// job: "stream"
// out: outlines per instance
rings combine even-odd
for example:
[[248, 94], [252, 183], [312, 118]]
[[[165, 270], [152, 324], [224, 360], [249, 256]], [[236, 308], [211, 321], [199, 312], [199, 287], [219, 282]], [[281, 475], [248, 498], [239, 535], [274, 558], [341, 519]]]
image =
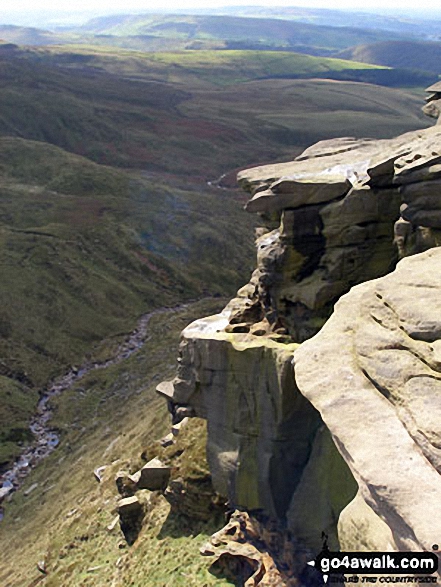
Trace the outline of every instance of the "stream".
[[[24, 479], [39, 462], [50, 454], [58, 445], [60, 441], [58, 434], [50, 425], [53, 409], [50, 404], [50, 400], [69, 389], [78, 381], [92, 371], [106, 368], [124, 361], [143, 346], [147, 339], [149, 322], [153, 316], [181, 310], [188, 307], [188, 303], [170, 308], [161, 308], [141, 316], [136, 327], [118, 347], [113, 357], [101, 362], [87, 361], [78, 367], [72, 367], [68, 372], [51, 382], [45, 390], [41, 393], [35, 414], [30, 423], [30, 429], [34, 436], [33, 442], [27, 446], [11, 468], [0, 475], [0, 503], [20, 487]], [[0, 507], [0, 521], [3, 517], [3, 511]]]

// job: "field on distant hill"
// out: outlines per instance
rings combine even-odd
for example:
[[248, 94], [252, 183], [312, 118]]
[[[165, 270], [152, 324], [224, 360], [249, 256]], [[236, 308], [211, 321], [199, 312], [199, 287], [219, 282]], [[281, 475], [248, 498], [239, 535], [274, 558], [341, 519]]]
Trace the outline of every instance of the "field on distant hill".
[[[365, 10], [340, 10], [291, 6], [241, 6], [226, 6], [216, 9], [200, 9], [197, 13], [207, 13], [221, 15], [278, 19], [306, 23], [321, 26], [367, 29], [383, 32], [388, 31], [423, 39], [433, 38], [441, 34], [441, 11], [436, 16], [432, 9], [430, 19], [425, 12], [418, 14], [419, 7], [415, 5], [413, 10], [405, 10], [401, 6], [399, 10], [389, 12], [369, 10], [368, 4]], [[185, 13], [189, 11], [181, 11]]]
[[282, 49], [295, 49], [301, 47], [315, 47], [324, 51], [344, 48], [352, 45], [401, 37], [397, 33], [362, 29], [330, 27], [278, 19], [262, 18], [244, 18], [232, 16], [142, 15], [116, 15], [93, 19], [82, 27], [70, 32], [81, 35], [87, 34], [104, 35], [115, 43], [119, 42], [123, 46], [124, 40], [137, 40], [141, 49], [143, 42], [145, 50], [151, 40], [165, 38], [195, 44], [200, 42], [211, 43], [219, 48], [229, 48], [235, 43], [242, 43], [244, 49], [250, 44]]
[[[417, 97], [397, 91], [360, 84], [305, 81], [300, 78], [352, 75], [356, 78], [367, 72], [382, 73], [374, 66], [361, 66], [351, 62], [286, 53], [237, 51], [152, 54], [106, 49], [62, 47], [19, 52], [17, 57], [0, 59], [0, 68], [5, 84], [0, 90], [0, 133], [47, 142], [100, 163], [177, 174], [195, 175], [211, 180], [232, 169], [278, 157], [290, 157], [293, 151], [332, 133], [352, 133], [376, 136], [394, 134], [400, 127], [413, 128], [426, 124]], [[345, 127], [340, 130], [335, 118], [326, 115], [326, 110], [346, 112]], [[294, 121], [303, 117], [302, 112], [315, 113], [308, 122], [306, 133], [303, 124], [297, 127]], [[300, 90], [293, 97], [285, 89], [289, 86]], [[372, 99], [376, 109], [376, 123], [372, 124]]]

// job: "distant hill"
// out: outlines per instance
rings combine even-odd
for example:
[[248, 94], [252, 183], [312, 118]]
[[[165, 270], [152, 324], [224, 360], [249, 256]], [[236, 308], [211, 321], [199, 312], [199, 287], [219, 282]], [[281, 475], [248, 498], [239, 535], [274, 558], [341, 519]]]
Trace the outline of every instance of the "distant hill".
[[384, 41], [372, 44], [362, 45], [350, 48], [340, 52], [336, 56], [345, 59], [350, 59], [359, 62], [382, 65], [397, 68], [410, 68], [423, 70], [441, 74], [441, 42], [394, 41]]
[[117, 15], [95, 18], [82, 27], [70, 31], [73, 35], [106, 35], [109, 42], [116, 43], [116, 37], [120, 43], [136, 39], [140, 42], [148, 43], [156, 39], [174, 39], [178, 41], [212, 43], [225, 41], [224, 48], [229, 48], [231, 43], [241, 43], [244, 50], [249, 44], [255, 47], [294, 49], [314, 47], [322, 50], [341, 49], [357, 44], [370, 43], [383, 40], [402, 38], [400, 33], [345, 27], [318, 26], [311, 24], [280, 19], [262, 18], [245, 18], [233, 16], [209, 15]]
[[361, 29], [373, 29], [379, 31], [392, 31], [398, 34], [424, 39], [435, 38], [441, 35], [441, 12], [438, 12], [438, 18], [428, 19], [418, 15], [417, 11], [406, 11], [401, 8], [396, 14], [386, 14], [373, 11], [338, 10], [318, 8], [275, 6], [226, 6], [220, 8], [194, 11], [192, 12], [246, 17], [273, 18], [312, 24], [320, 26], [337, 27], [353, 27]]
[[47, 45], [56, 44], [63, 41], [63, 37], [50, 31], [31, 27], [26, 27], [10, 25], [0, 25], [0, 39], [12, 43], [23, 45]]

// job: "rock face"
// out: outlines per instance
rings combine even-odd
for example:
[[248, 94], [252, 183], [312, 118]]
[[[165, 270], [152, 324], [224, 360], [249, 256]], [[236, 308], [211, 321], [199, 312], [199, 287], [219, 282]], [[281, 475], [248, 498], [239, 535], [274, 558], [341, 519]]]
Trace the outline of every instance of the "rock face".
[[387, 525], [398, 548], [405, 550], [431, 550], [441, 532], [441, 520], [436, 514], [441, 497], [441, 250], [436, 249], [404, 260], [391, 275], [356, 287], [338, 302], [333, 315], [319, 334], [299, 347], [294, 354], [296, 379], [302, 393], [320, 412], [336, 444], [348, 463], [360, 489], [360, 495], [366, 503]]
[[[239, 505], [253, 509], [264, 509], [275, 516], [285, 514], [292, 494], [311, 449], [311, 440], [321, 424], [320, 416], [296, 389], [291, 364], [293, 352], [297, 345], [278, 343], [277, 338], [260, 337], [237, 333], [225, 333], [224, 328], [228, 323], [228, 311], [223, 314], [195, 322], [184, 331], [178, 375], [174, 382], [172, 400], [178, 404], [191, 404], [197, 416], [206, 418], [208, 422], [208, 438], [207, 455], [215, 489]], [[299, 449], [294, 454], [289, 448], [296, 442]], [[288, 479], [284, 475], [285, 469], [293, 472]], [[277, 484], [273, 483], [275, 476], [281, 477]]]
[[440, 540], [440, 522], [430, 524], [441, 497], [441, 431], [437, 395], [441, 380], [441, 294], [441, 252], [435, 249], [441, 242], [441, 128], [437, 126], [384, 141], [345, 138], [317, 143], [292, 162], [255, 168], [241, 173], [238, 181], [253, 195], [246, 208], [259, 213], [265, 226], [257, 232], [257, 267], [250, 281], [219, 315], [196, 321], [183, 331], [177, 377], [158, 386], [158, 392], [166, 398], [175, 423], [192, 414], [208, 419], [207, 453], [215, 487], [233, 506], [261, 512], [285, 524], [300, 543], [318, 553], [325, 533], [330, 549], [429, 549]]
[[137, 481], [137, 489], [147, 489], [151, 491], [160, 490], [165, 490], [170, 478], [170, 467], [165, 465], [157, 458], [153, 459], [143, 466], [139, 473], [139, 478]]
[[273, 330], [283, 326], [297, 342], [302, 342], [317, 332], [329, 316], [335, 302], [354, 285], [389, 273], [396, 264], [397, 258], [425, 250], [439, 243], [441, 236], [441, 201], [438, 196], [441, 167], [441, 132], [438, 126], [429, 129], [405, 134], [395, 139], [381, 141], [357, 140], [348, 138], [321, 142], [307, 150], [293, 162], [256, 168], [240, 173], [238, 182], [253, 195], [246, 208], [260, 213], [268, 222], [279, 224], [274, 230], [265, 233], [257, 240], [258, 266], [249, 285], [238, 292], [238, 299], [233, 302], [234, 316], [232, 322], [244, 325], [259, 320], [267, 320]]

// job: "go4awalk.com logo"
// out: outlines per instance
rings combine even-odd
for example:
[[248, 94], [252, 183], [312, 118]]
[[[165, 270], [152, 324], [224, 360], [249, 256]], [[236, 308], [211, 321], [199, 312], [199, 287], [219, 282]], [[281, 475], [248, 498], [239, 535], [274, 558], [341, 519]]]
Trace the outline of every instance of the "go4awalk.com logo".
[[[434, 575], [438, 569], [438, 555], [432, 552], [331, 552], [324, 548], [314, 561], [307, 563], [322, 573], [324, 582], [344, 582], [385, 583], [436, 583], [438, 579]], [[342, 575], [353, 576], [343, 580]], [[382, 575], [379, 577], [369, 577], [369, 575]], [[393, 575], [408, 575], [399, 577]], [[356, 575], [363, 575], [361, 579]]]

